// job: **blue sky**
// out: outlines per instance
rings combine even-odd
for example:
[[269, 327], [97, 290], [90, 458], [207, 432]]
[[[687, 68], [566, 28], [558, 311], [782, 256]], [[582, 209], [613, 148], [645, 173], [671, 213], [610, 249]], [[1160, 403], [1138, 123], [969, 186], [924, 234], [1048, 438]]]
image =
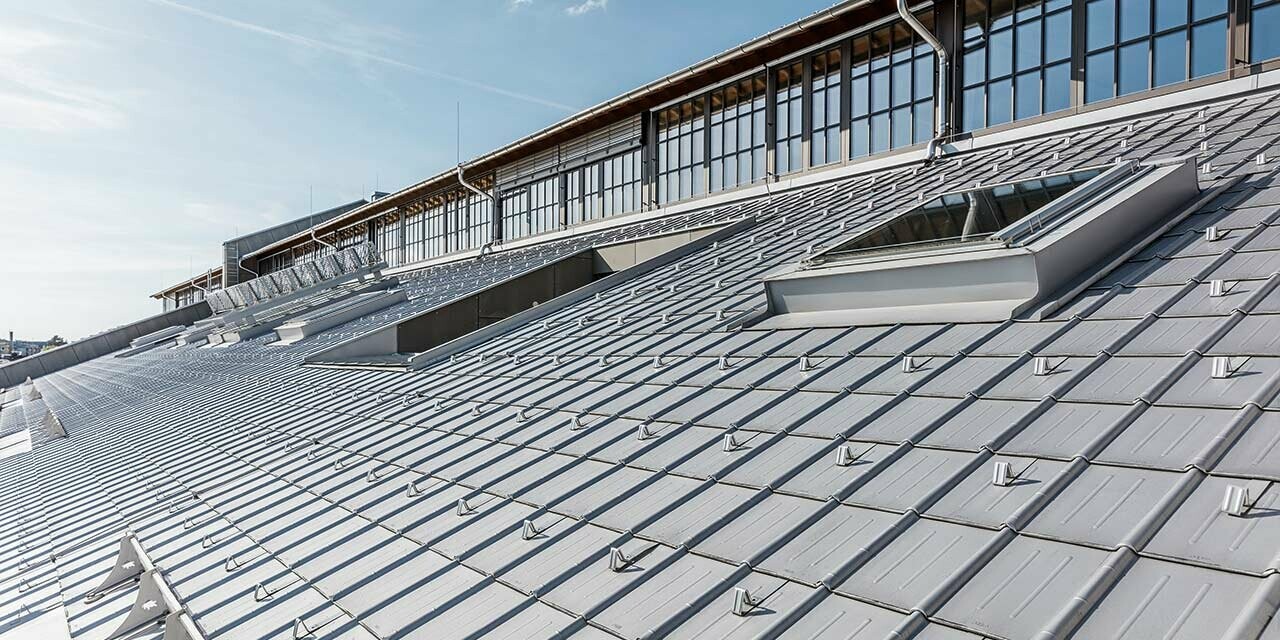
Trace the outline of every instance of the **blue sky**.
[[306, 214], [311, 196], [318, 210], [360, 197], [375, 188], [395, 190], [455, 164], [455, 103], [462, 102], [462, 157], [477, 156], [588, 107], [827, 6], [834, 0], [776, 0], [771, 2], [644, 0], [483, 0], [378, 2], [194, 0], [0, 0], [0, 218], [0, 332], [15, 331], [20, 338], [80, 337], [157, 312], [160, 304], [147, 295], [218, 263], [221, 240]]

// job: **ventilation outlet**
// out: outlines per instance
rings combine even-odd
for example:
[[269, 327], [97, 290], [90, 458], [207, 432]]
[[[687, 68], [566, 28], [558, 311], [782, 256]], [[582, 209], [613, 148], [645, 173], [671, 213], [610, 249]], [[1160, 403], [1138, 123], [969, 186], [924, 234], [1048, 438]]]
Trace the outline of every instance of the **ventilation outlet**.
[[1127, 161], [1097, 169], [1049, 176], [940, 195], [904, 213], [869, 227], [822, 252], [765, 278], [768, 310], [748, 323], [759, 329], [901, 323], [984, 322], [1010, 319], [1038, 304], [1057, 302], [1051, 295], [1073, 290], [1102, 275], [1098, 270], [1145, 241], [1187, 208], [1200, 192], [1193, 160], [1147, 165]]

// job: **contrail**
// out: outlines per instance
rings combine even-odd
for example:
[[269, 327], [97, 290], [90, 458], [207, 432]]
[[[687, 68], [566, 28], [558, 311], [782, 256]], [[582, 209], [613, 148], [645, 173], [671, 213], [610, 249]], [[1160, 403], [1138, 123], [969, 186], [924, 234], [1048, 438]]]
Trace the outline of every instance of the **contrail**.
[[326, 51], [353, 58], [375, 62], [419, 74], [455, 83], [487, 92], [571, 113], [578, 112], [576, 108], [542, 98], [505, 89], [447, 73], [436, 71], [367, 51], [323, 41], [297, 34], [278, 30], [216, 14], [170, 0], [146, 0], [152, 3], [174, 9], [234, 28], [266, 36], [304, 47]]

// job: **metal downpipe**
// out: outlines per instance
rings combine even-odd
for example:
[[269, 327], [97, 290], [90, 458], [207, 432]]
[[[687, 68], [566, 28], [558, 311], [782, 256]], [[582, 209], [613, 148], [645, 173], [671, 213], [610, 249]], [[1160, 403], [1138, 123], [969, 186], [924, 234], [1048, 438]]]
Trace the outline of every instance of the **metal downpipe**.
[[907, 6], [907, 0], [897, 0], [897, 11], [904, 21], [923, 39], [934, 49], [938, 63], [937, 86], [935, 93], [935, 132], [926, 149], [926, 161], [931, 161], [940, 154], [942, 141], [949, 135], [950, 125], [948, 120], [949, 106], [949, 57], [941, 42], [911, 13]]

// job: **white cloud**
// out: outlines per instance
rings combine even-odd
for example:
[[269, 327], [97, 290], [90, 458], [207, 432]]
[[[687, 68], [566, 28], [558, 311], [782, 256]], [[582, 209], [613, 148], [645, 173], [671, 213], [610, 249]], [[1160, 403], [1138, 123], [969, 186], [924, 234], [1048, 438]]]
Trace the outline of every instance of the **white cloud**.
[[509, 0], [508, 5], [508, 11], [516, 11], [529, 6], [533, 5], [533, 0]]
[[604, 10], [607, 8], [608, 0], [584, 0], [580, 4], [574, 5], [566, 8], [566, 13], [571, 16], [579, 16], [597, 10]]
[[26, 28], [0, 26], [0, 129], [52, 132], [64, 132], [88, 129], [114, 128], [123, 122], [123, 115], [107, 94], [87, 88], [82, 84], [65, 81], [49, 69], [50, 58], [79, 45], [47, 32]]
[[[444, 80], [483, 91], [567, 112], [577, 112], [576, 108], [539, 97], [513, 91], [467, 78], [426, 68], [353, 46], [338, 44], [235, 19], [169, 0], [148, 0], [154, 4], [165, 6], [217, 23], [240, 30], [273, 38], [304, 48], [336, 54], [357, 62], [374, 62], [426, 76]], [[603, 5], [606, 0], [587, 0], [587, 3], [599, 2]]]

